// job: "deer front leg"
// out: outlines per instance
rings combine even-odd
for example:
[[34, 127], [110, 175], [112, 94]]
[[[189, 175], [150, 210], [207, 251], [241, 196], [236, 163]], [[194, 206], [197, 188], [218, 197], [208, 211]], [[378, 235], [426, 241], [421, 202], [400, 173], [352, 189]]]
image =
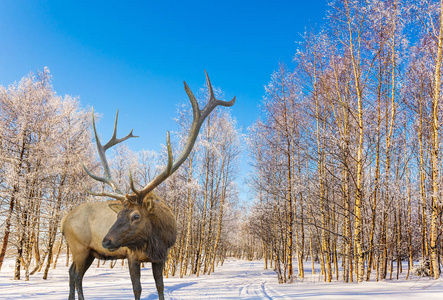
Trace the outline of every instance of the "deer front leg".
[[132, 283], [134, 295], [135, 300], [139, 300], [141, 295], [142, 287], [141, 289], [140, 276], [140, 262], [136, 260], [128, 260], [129, 268], [130, 275]]
[[156, 286], [158, 292], [159, 300], [164, 300], [164, 293], [163, 274], [164, 262], [154, 263], [153, 261], [152, 266], [153, 275], [155, 280]]

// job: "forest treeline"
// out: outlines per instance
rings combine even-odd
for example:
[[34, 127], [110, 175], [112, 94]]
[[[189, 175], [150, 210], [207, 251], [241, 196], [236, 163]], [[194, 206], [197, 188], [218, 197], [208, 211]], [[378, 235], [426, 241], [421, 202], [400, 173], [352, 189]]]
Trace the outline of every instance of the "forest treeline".
[[[280, 282], [292, 281], [295, 276], [304, 277], [303, 261], [309, 258], [320, 263], [324, 280], [362, 281], [398, 278], [400, 273], [405, 271], [408, 277], [413, 266], [418, 260], [429, 261], [432, 277], [440, 277], [442, 257], [441, 125], [441, 71], [443, 35], [441, 1], [410, 1], [394, 0], [380, 1], [338, 0], [332, 2], [323, 27], [305, 31], [290, 69], [282, 65], [273, 75], [267, 87], [262, 109], [264, 116], [251, 127], [249, 137], [249, 151], [255, 168], [251, 180], [256, 201], [249, 216], [249, 233], [255, 235], [264, 255], [266, 267], [269, 262], [277, 272]], [[408, 261], [407, 270], [402, 270], [402, 261]]]
[[[209, 274], [228, 256], [250, 259], [264, 258], [264, 267], [275, 269], [279, 282], [292, 282], [295, 277], [305, 278], [304, 263], [319, 263], [324, 281], [340, 280], [345, 282], [394, 279], [405, 271], [407, 279], [418, 261], [427, 262], [432, 276], [439, 279], [442, 261], [441, 120], [441, 66], [443, 51], [442, 1], [370, 0], [336, 0], [331, 2], [323, 27], [305, 30], [291, 65], [281, 65], [272, 75], [261, 103], [261, 116], [249, 129], [244, 143], [235, 120], [227, 110], [215, 110], [205, 121], [195, 146], [188, 159], [157, 191], [171, 207], [177, 217], [178, 237], [165, 265], [165, 275]], [[88, 194], [85, 189], [99, 191], [105, 187], [87, 177], [79, 161], [95, 174], [102, 172], [91, 132], [91, 110], [82, 108], [77, 98], [58, 96], [53, 89], [49, 69], [36, 74], [30, 73], [19, 82], [0, 89], [0, 269], [6, 256], [15, 258], [15, 279], [26, 278], [40, 270], [46, 279], [51, 267], [55, 267], [60, 253], [66, 253], [66, 265], [71, 255], [59, 231], [59, 221], [64, 214], [83, 201], [102, 201]], [[130, 192], [129, 173], [131, 169], [136, 187], [142, 187], [163, 170], [167, 160], [166, 148], [158, 153], [149, 150], [133, 151], [123, 144], [118, 146], [109, 156], [113, 177], [122, 188]], [[243, 143], [249, 155], [252, 168], [248, 177], [250, 207], [245, 209], [238, 200], [237, 181]], [[173, 149], [178, 153], [183, 147], [192, 116], [191, 106], [184, 104], [177, 108], [176, 120], [178, 129], [173, 138]], [[402, 261], [407, 262], [407, 270], [402, 270]], [[206, 102], [203, 90], [199, 101]]]

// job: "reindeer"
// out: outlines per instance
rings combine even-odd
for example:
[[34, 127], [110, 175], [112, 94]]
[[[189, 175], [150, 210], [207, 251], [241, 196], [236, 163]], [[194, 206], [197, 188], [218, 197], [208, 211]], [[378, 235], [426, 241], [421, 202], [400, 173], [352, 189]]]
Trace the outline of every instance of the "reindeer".
[[141, 292], [140, 275], [140, 262], [151, 262], [153, 274], [159, 298], [164, 299], [163, 269], [167, 255], [168, 249], [174, 245], [177, 235], [176, 218], [169, 206], [154, 192], [155, 188], [177, 170], [188, 157], [194, 145], [201, 127], [206, 117], [219, 105], [227, 107], [232, 106], [235, 102], [235, 97], [230, 101], [220, 101], [215, 98], [209, 78], [205, 70], [209, 96], [207, 104], [201, 111], [194, 96], [185, 81], [184, 87], [192, 105], [193, 113], [193, 119], [185, 146], [177, 160], [173, 162], [169, 133], [167, 133], [167, 141], [168, 161], [165, 170], [140, 190], [136, 189], [131, 173], [129, 171], [130, 186], [132, 193], [125, 195], [112, 178], [111, 173], [105, 153], [108, 149], [130, 138], [135, 137], [132, 130], [128, 135], [120, 139], [116, 138], [118, 111], [116, 116], [113, 134], [110, 140], [103, 146], [100, 141], [95, 127], [94, 113], [92, 112], [93, 128], [100, 158], [104, 171], [103, 177], [94, 175], [82, 164], [87, 174], [96, 180], [108, 184], [112, 191], [95, 192], [87, 190], [91, 195], [109, 197], [115, 199], [110, 201], [81, 204], [66, 215], [61, 222], [61, 230], [72, 253], [73, 261], [69, 271], [70, 300], [75, 299], [76, 288], [79, 300], [84, 300], [82, 280], [85, 273], [95, 258], [102, 259], [128, 259], [129, 270], [135, 299], [140, 299]]

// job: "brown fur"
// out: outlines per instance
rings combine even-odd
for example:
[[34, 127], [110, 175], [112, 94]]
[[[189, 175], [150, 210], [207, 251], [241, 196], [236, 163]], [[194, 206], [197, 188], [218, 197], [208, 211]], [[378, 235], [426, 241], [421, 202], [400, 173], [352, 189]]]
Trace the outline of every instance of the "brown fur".
[[[141, 291], [139, 276], [133, 275], [133, 271], [139, 274], [140, 262], [151, 262], [162, 267], [167, 257], [167, 251], [175, 243], [177, 232], [175, 217], [171, 210], [166, 203], [152, 192], [145, 197], [142, 206], [132, 201], [127, 201], [124, 206], [120, 206], [121, 210], [118, 215], [114, 210], [120, 205], [120, 201], [112, 201], [89, 203], [85, 203], [75, 208], [64, 217], [61, 224], [61, 229], [73, 255], [73, 261], [70, 271], [70, 299], [74, 299], [74, 288], [78, 290], [79, 299], [83, 299], [83, 294], [81, 290], [81, 280], [94, 258], [107, 259], [115, 259], [128, 258], [131, 276], [133, 283], [135, 298], [139, 299]], [[130, 218], [136, 213], [140, 218], [132, 222]], [[159, 298], [163, 298], [163, 284], [161, 283]], [[131, 270], [131, 265], [134, 265], [135, 270]]]

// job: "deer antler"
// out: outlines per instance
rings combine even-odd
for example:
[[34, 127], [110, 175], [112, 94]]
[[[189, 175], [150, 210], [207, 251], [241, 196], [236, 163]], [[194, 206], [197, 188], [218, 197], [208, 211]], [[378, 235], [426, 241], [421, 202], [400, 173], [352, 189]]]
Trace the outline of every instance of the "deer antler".
[[86, 167], [82, 162], [82, 165], [88, 175], [94, 179], [101, 182], [108, 184], [112, 188], [113, 192], [95, 192], [87, 190], [91, 195], [100, 196], [105, 196], [114, 198], [122, 201], [125, 200], [125, 196], [114, 181], [111, 176], [111, 172], [108, 164], [105, 152], [110, 148], [130, 138], [137, 137], [133, 135], [133, 129], [129, 134], [124, 137], [120, 139], [117, 138], [117, 132], [118, 110], [117, 111], [115, 121], [113, 134], [110, 140], [103, 146], [102, 145], [98, 136], [95, 123], [94, 112], [92, 108], [92, 116], [93, 128], [95, 136], [98, 151], [103, 168], [104, 172], [104, 176], [102, 177], [92, 174]]
[[123, 138], [117, 139], [116, 135], [117, 128], [118, 112], [117, 110], [113, 134], [110, 140], [103, 146], [100, 141], [96, 129], [94, 114], [92, 109], [92, 119], [97, 148], [104, 171], [104, 176], [102, 177], [93, 174], [82, 164], [87, 174], [96, 180], [107, 184], [112, 188], [113, 192], [95, 192], [87, 190], [90, 194], [98, 196], [108, 196], [123, 201], [133, 198], [135, 193], [138, 202], [142, 202], [145, 196], [165, 180], [179, 168], [188, 157], [194, 145], [202, 125], [207, 116], [213, 111], [215, 107], [220, 106], [231, 107], [235, 102], [235, 97], [230, 101], [222, 101], [215, 98], [211, 83], [207, 73], [205, 72], [209, 95], [208, 102], [204, 108], [200, 110], [196, 99], [186, 82], [184, 82], [184, 87], [192, 105], [193, 111], [193, 119], [185, 146], [178, 158], [174, 163], [173, 160], [169, 132], [167, 132], [168, 163], [164, 171], [157, 176], [140, 191], [136, 189], [131, 172], [129, 174], [130, 186], [134, 194], [125, 196], [112, 178], [109, 166], [107, 161], [105, 152], [113, 146], [135, 136], [131, 132]]
[[147, 184], [141, 191], [135, 190], [131, 175], [130, 179], [131, 183], [131, 188], [139, 197], [139, 201], [142, 201], [144, 197], [178, 169], [188, 157], [194, 145], [201, 127], [205, 119], [212, 111], [215, 107], [219, 106], [231, 107], [235, 102], [235, 97], [230, 101], [222, 101], [215, 98], [211, 83], [208, 75], [205, 70], [207, 88], [208, 86], [209, 97], [208, 102], [205, 107], [201, 110], [196, 99], [186, 82], [184, 82], [184, 87], [192, 105], [193, 111], [193, 120], [189, 132], [187, 142], [178, 159], [173, 164], [172, 157], [172, 153], [168, 131], [167, 136], [168, 160], [167, 166], [164, 171]]

